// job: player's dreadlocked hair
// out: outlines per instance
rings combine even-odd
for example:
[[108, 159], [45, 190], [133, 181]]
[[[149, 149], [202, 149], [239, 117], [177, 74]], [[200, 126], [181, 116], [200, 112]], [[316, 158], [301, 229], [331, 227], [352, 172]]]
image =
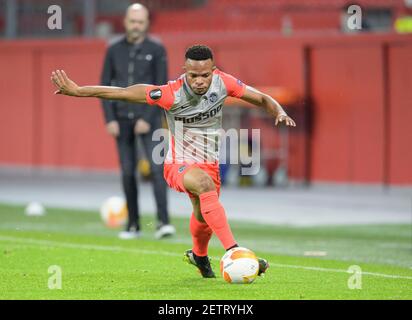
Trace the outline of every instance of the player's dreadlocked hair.
[[196, 45], [189, 47], [186, 51], [185, 55], [185, 59], [198, 60], [205, 60], [209, 59], [213, 60], [213, 55], [212, 51], [208, 46], [202, 45]]

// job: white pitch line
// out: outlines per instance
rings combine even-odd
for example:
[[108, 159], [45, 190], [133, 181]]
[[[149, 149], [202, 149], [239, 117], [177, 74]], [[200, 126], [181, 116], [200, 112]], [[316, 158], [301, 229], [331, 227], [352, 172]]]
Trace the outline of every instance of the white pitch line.
[[106, 251], [135, 253], [156, 254], [172, 256], [182, 256], [177, 254], [163, 251], [148, 250], [142, 249], [132, 249], [126, 248], [119, 246], [110, 246], [96, 245], [84, 244], [61, 242], [51, 241], [47, 240], [43, 240], [28, 238], [24, 238], [4, 236], [0, 236], [0, 241], [8, 241], [17, 242], [30, 245], [31, 244], [43, 246], [54, 247], [69, 248], [74, 249], [97, 250]]
[[[28, 238], [13, 237], [7, 236], [0, 236], [0, 241], [8, 241], [31, 245], [36, 245], [59, 248], [59, 247], [64, 248], [107, 251], [118, 252], [140, 253], [160, 255], [179, 257], [183, 255], [164, 251], [160, 251], [140, 249], [131, 249], [118, 246], [112, 246], [96, 245], [72, 243], [43, 240]], [[323, 272], [348, 273], [348, 271], [343, 269], [339, 269], [294, 265], [270, 263], [270, 266], [273, 266], [281, 268], [287, 268], [307, 270]], [[362, 271], [362, 275], [366, 275], [385, 278], [412, 280], [412, 276], [407, 276], [386, 274]], [[213, 259], [220, 260], [220, 257], [212, 257]]]
[[[349, 270], [339, 269], [325, 268], [317, 267], [299, 266], [295, 265], [281, 264], [270, 263], [270, 266], [274, 266], [284, 268], [289, 268], [300, 269], [318, 271], [325, 272], [346, 273], [353, 273], [347, 271]], [[394, 275], [362, 271], [361, 274], [363, 275], [367, 275], [379, 277], [398, 279], [407, 279], [412, 280], [412, 276], [406, 276]]]

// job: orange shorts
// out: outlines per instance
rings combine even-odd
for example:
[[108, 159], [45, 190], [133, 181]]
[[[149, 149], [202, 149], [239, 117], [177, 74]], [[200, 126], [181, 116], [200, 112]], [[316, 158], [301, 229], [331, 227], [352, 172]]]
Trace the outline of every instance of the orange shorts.
[[192, 198], [196, 198], [193, 194], [186, 190], [183, 183], [183, 175], [187, 172], [189, 168], [197, 167], [205, 171], [212, 179], [215, 185], [217, 193], [220, 194], [220, 189], [221, 183], [220, 179], [219, 164], [209, 163], [195, 163], [191, 164], [183, 163], [180, 164], [176, 163], [164, 163], [164, 177], [168, 185], [173, 189], [179, 192], [184, 192], [188, 194]]

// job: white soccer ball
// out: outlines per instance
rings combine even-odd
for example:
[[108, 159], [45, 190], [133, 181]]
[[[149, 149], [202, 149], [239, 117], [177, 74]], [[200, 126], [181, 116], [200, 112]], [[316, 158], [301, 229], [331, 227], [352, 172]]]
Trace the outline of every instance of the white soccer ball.
[[220, 269], [222, 276], [226, 282], [231, 283], [241, 283], [245, 284], [252, 283], [256, 278], [258, 274], [259, 268], [259, 263], [257, 258], [254, 252], [246, 248], [240, 247], [236, 247], [226, 252], [222, 258], [220, 262]]
[[31, 202], [26, 206], [25, 210], [25, 214], [29, 216], [42, 216], [44, 215], [46, 211], [43, 205], [39, 202]]
[[105, 200], [101, 207], [100, 212], [101, 217], [106, 226], [112, 228], [116, 228], [124, 225], [126, 222], [128, 214], [126, 202], [122, 197], [114, 196]]

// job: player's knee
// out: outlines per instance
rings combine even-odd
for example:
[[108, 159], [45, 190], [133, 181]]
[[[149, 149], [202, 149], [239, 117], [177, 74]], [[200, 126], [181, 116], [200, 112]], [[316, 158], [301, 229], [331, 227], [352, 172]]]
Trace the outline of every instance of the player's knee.
[[213, 180], [207, 175], [206, 175], [200, 179], [199, 182], [198, 190], [199, 194], [205, 193], [206, 192], [213, 191], [215, 190], [215, 186]]
[[196, 172], [196, 174], [189, 174], [189, 173], [185, 175], [184, 180], [185, 187], [192, 193], [196, 195], [200, 195], [200, 194], [215, 190], [215, 186], [213, 181], [209, 175], [203, 172]]

